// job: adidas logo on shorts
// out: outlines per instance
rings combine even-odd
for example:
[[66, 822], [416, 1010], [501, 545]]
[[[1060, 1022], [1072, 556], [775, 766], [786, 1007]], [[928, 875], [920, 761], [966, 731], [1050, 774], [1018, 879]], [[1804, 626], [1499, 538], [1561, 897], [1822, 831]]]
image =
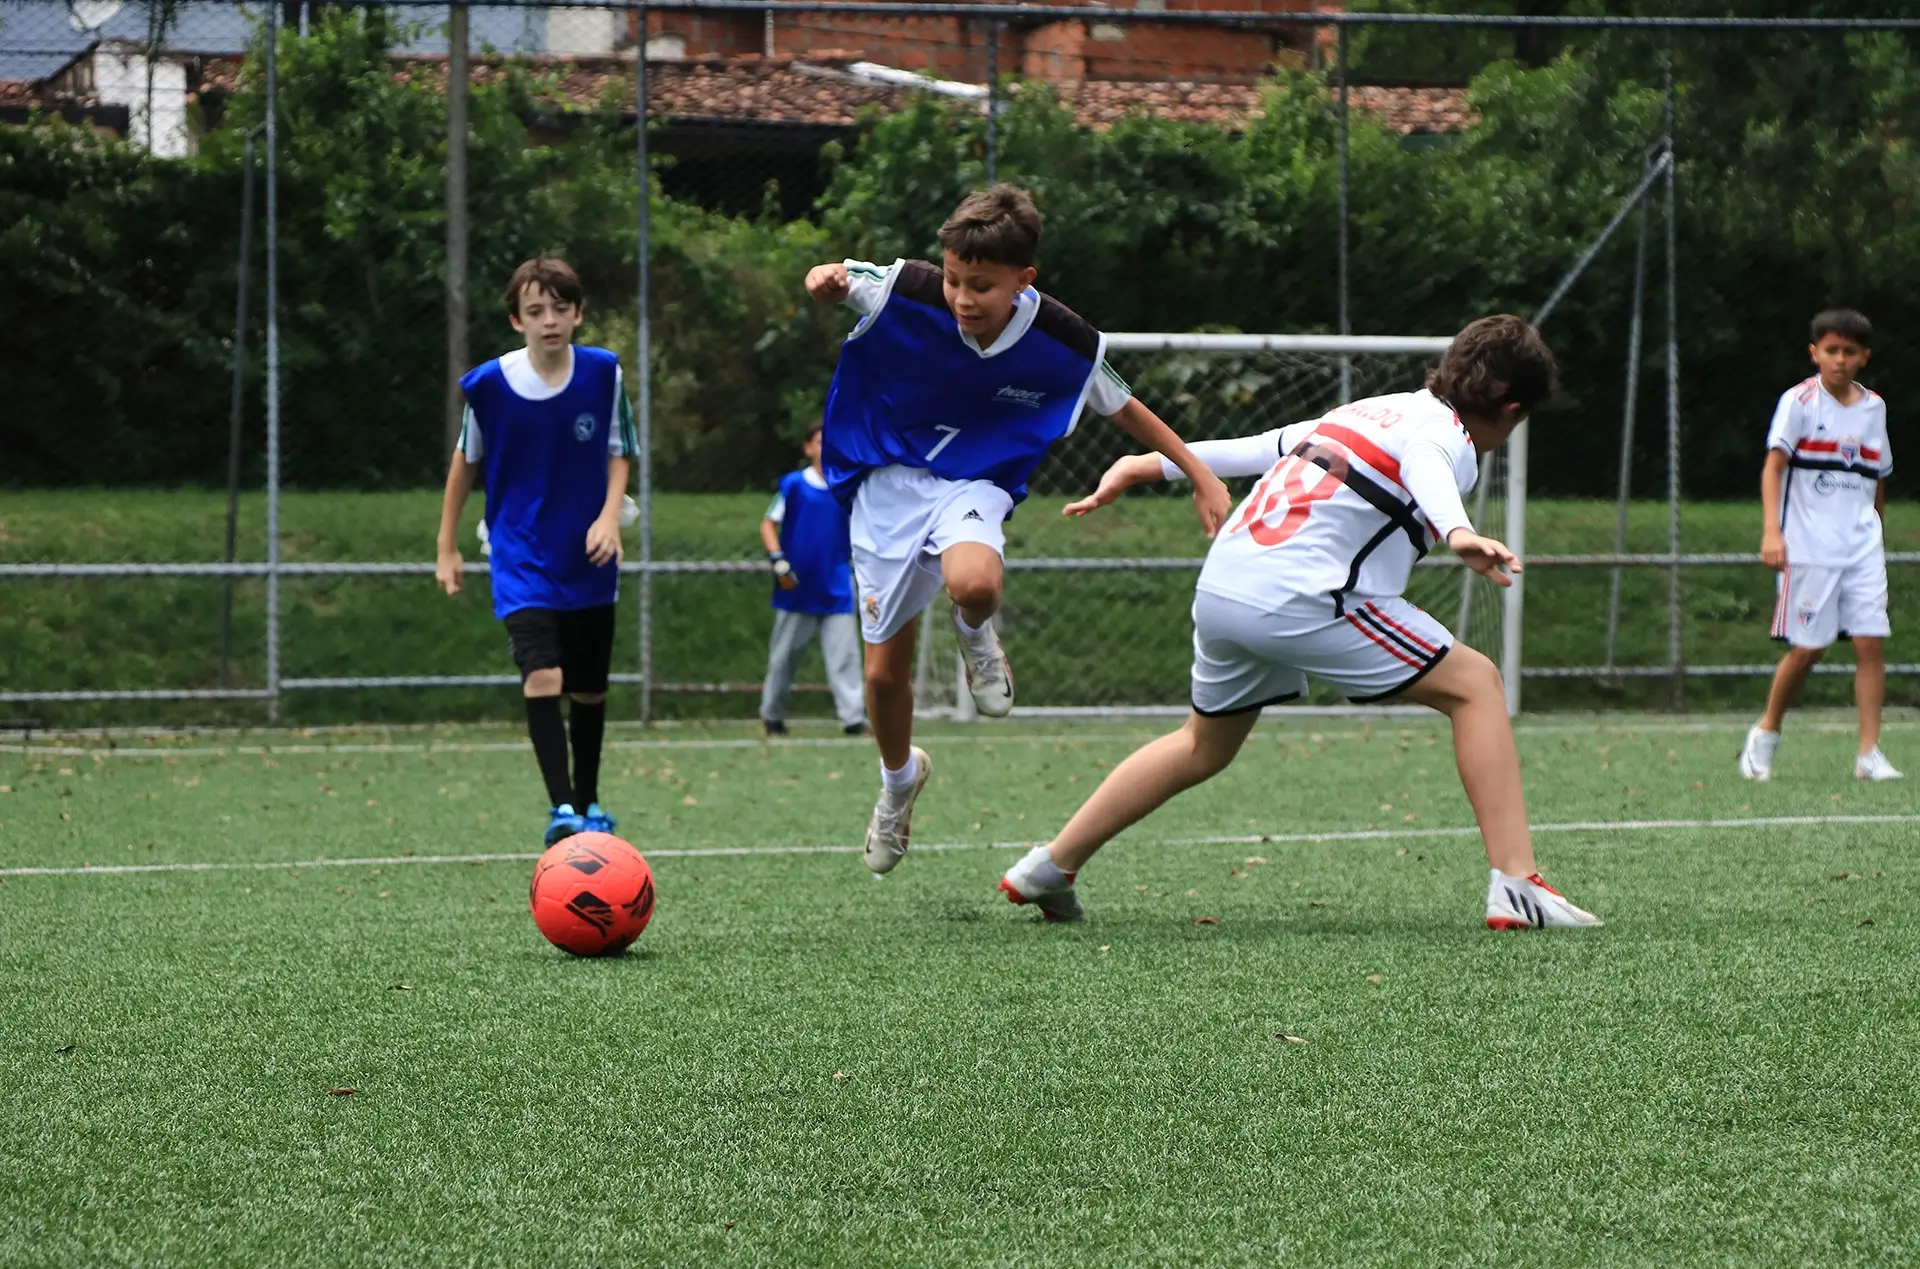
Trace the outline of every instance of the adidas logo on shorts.
[[983, 518], [977, 510], [969, 509], [961, 518], [963, 522], [968, 521], [984, 522]]

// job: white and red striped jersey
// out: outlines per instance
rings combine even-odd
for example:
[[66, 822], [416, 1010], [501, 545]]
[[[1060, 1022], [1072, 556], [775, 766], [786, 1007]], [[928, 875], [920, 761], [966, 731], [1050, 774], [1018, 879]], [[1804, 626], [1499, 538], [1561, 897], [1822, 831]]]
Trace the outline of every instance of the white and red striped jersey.
[[1893, 471], [1883, 398], [1862, 386], [1860, 398], [1851, 405], [1842, 405], [1815, 376], [1782, 394], [1768, 432], [1767, 447], [1787, 453], [1789, 466], [1782, 484], [1781, 523], [1789, 563], [1797, 565], [1845, 566], [1877, 553], [1883, 549], [1882, 523], [1874, 507], [1879, 483]]
[[[1366, 399], [1338, 407], [1322, 418], [1279, 430], [1266, 454], [1272, 465], [1247, 499], [1237, 507], [1209, 550], [1197, 589], [1270, 610], [1305, 596], [1326, 596], [1335, 617], [1347, 611], [1350, 596], [1389, 597], [1403, 594], [1413, 565], [1452, 529], [1469, 526], [1461, 496], [1473, 487], [1479, 472], [1474, 447], [1454, 410], [1425, 390]], [[1212, 443], [1191, 447], [1206, 462]], [[1249, 474], [1244, 463], [1239, 471], [1214, 467], [1221, 475]]]

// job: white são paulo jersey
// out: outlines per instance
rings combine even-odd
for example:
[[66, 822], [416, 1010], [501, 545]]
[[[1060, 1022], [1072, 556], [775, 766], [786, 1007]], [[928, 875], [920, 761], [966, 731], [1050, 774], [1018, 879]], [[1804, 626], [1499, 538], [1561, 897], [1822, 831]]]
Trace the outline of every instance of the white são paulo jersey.
[[1768, 432], [1767, 447], [1787, 453], [1789, 466], [1782, 484], [1781, 521], [1789, 565], [1841, 566], [1879, 554], [1883, 545], [1882, 524], [1874, 506], [1879, 482], [1892, 473], [1892, 459], [1887, 436], [1885, 403], [1879, 395], [1861, 386], [1859, 400], [1844, 407], [1815, 376], [1782, 394]]
[[1326, 596], [1335, 617], [1347, 611], [1349, 595], [1389, 597], [1402, 595], [1414, 563], [1455, 529], [1470, 526], [1461, 497], [1477, 482], [1478, 465], [1473, 445], [1452, 407], [1424, 391], [1364, 399], [1337, 408], [1319, 420], [1297, 424], [1247, 441], [1204, 442], [1192, 447], [1221, 476], [1254, 474], [1271, 465], [1248, 498], [1237, 507], [1210, 549], [1198, 585], [1199, 590], [1271, 610], [1304, 596]]

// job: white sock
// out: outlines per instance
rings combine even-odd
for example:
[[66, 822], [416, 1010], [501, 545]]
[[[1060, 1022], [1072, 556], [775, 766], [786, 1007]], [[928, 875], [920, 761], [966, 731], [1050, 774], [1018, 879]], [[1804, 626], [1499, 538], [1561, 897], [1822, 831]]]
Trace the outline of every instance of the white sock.
[[956, 606], [953, 610], [954, 623], [961, 636], [971, 641], [981, 638], [983, 634], [991, 628], [991, 616], [981, 627], [975, 627], [969, 624], [962, 610]]
[[1053, 862], [1048, 846], [1039, 846], [1032, 849], [1023, 861], [1029, 869], [1029, 874], [1036, 882], [1049, 887], [1065, 886], [1072, 883], [1074, 877], [1061, 869]]
[[889, 769], [882, 758], [880, 766], [883, 785], [888, 791], [901, 792], [911, 790], [917, 777], [917, 757], [910, 752], [907, 764], [897, 770]]

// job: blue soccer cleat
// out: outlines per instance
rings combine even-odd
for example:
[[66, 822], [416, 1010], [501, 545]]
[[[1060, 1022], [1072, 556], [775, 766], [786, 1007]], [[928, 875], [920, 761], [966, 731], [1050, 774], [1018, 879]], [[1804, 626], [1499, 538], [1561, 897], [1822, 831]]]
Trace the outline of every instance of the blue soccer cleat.
[[592, 802], [584, 814], [584, 831], [612, 834], [617, 826], [617, 821], [600, 806], [599, 802]]
[[588, 828], [589, 820], [575, 812], [571, 804], [564, 803], [552, 808], [544, 837], [545, 845], [550, 846]]

